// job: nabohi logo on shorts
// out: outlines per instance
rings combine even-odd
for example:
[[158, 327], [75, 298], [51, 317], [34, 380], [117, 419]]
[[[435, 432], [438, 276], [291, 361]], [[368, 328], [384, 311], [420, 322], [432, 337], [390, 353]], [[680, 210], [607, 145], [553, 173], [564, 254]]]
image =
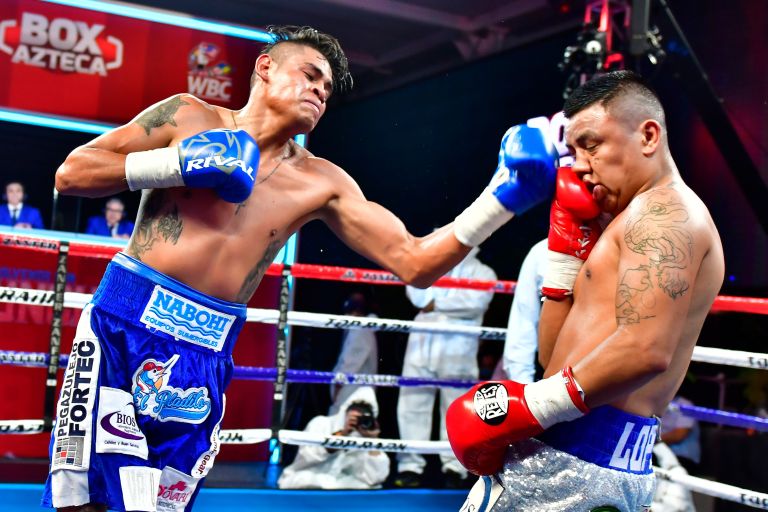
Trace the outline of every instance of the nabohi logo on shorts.
[[480, 418], [486, 423], [490, 425], [498, 425], [502, 423], [506, 417], [508, 410], [508, 394], [506, 388], [500, 383], [487, 383], [478, 388], [475, 393], [473, 403], [475, 411]]

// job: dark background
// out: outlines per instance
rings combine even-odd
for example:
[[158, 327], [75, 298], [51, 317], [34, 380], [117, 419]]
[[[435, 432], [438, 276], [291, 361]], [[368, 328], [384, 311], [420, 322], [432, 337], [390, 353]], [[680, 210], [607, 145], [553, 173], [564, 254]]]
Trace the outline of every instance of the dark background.
[[[576, 28], [370, 96], [337, 98], [309, 139], [309, 150], [343, 167], [356, 179], [368, 198], [390, 209], [401, 218], [412, 233], [422, 235], [451, 220], [481, 191], [495, 169], [499, 140], [507, 128], [535, 116], [549, 116], [561, 108], [565, 75], [557, 69], [565, 47], [575, 43]], [[682, 28], [764, 181], [768, 174], [768, 1], [683, 0], [670, 2]], [[725, 247], [727, 275], [721, 294], [768, 297], [768, 239], [735, 181], [720, 152], [679, 81], [674, 67], [668, 61], [647, 74], [666, 105], [671, 149], [683, 178], [710, 208]], [[3, 181], [20, 180], [26, 185], [30, 203], [41, 208], [46, 225], [50, 222], [54, 170], [72, 148], [89, 140], [91, 135], [0, 122], [0, 145], [4, 152]], [[368, 295], [381, 317], [411, 319], [415, 313], [401, 287], [345, 285], [307, 280], [296, 283], [295, 310], [339, 313], [346, 294], [359, 289]], [[510, 222], [483, 245], [480, 258], [495, 269], [500, 279], [515, 279], [523, 257], [531, 245], [547, 235], [548, 207], [543, 205]], [[750, 412], [744, 389], [759, 371], [694, 363], [681, 392], [698, 405]], [[709, 316], [698, 345], [766, 353], [767, 316], [725, 313]], [[373, 264], [347, 249], [321, 223], [312, 223], [301, 229], [298, 262], [375, 268]], [[341, 333], [327, 329], [293, 329], [291, 367], [331, 370], [338, 352]], [[723, 481], [765, 491], [768, 487], [764, 468], [745, 469], [751, 440], [728, 429], [717, 429], [737, 439], [714, 463]], [[295, 429], [329, 405], [326, 386], [292, 386], [292, 394], [300, 399], [289, 419]], [[76, 230], [84, 228], [86, 216], [100, 213], [104, 201], [60, 198], [61, 215], [57, 229]], [[381, 374], [400, 374], [406, 339], [404, 335], [379, 333]], [[384, 436], [396, 436], [395, 403], [397, 393], [394, 388], [379, 388]], [[505, 327], [511, 296], [496, 296], [486, 317], [485, 325]], [[672, 31], [662, 25], [665, 47], [673, 54], [681, 45]], [[130, 215], [135, 215], [139, 195], [124, 193]], [[482, 352], [499, 356], [500, 343], [483, 343]], [[719, 384], [706, 379], [721, 374], [726, 381], [722, 403]], [[749, 481], [735, 482], [741, 475], [751, 475]], [[67, 91], [52, 91], [66, 101]], [[727, 446], [717, 440], [718, 454]], [[741, 468], [724, 470], [728, 462]], [[76, 225], [78, 206], [81, 222]]]

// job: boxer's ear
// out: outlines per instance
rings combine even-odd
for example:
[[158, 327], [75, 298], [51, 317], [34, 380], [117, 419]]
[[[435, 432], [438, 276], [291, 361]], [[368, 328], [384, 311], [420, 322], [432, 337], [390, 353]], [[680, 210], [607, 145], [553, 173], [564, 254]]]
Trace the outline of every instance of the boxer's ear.
[[641, 142], [642, 146], [641, 151], [645, 156], [651, 156], [657, 149], [661, 138], [662, 128], [658, 121], [651, 119], [649, 119], [642, 122], [640, 126]]

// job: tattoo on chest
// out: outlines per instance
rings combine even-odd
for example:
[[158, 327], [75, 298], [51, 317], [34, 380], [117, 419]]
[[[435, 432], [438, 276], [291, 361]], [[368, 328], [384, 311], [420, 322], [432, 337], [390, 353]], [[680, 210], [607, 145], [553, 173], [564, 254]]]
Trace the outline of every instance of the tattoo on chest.
[[151, 249], [156, 241], [161, 239], [174, 245], [178, 242], [183, 227], [183, 223], [179, 215], [178, 208], [175, 203], [169, 206], [164, 204], [165, 194], [161, 191], [156, 190], [150, 192], [150, 196], [144, 205], [140, 219], [135, 229], [129, 245], [129, 254], [140, 260], [143, 255]]
[[616, 301], [617, 320], [619, 324], [634, 324], [644, 319], [653, 317], [657, 301], [657, 293], [662, 293], [674, 300], [684, 295], [691, 286], [685, 274], [691, 264], [693, 252], [693, 237], [688, 224], [689, 214], [676, 193], [668, 190], [661, 190], [650, 194], [641, 208], [630, 216], [627, 222], [624, 235], [624, 242], [630, 250], [645, 257], [644, 263], [625, 272], [620, 281]]
[[141, 115], [136, 122], [145, 129], [147, 135], [149, 135], [152, 128], [157, 128], [167, 123], [175, 127], [177, 126], [174, 117], [179, 108], [185, 105], [189, 105], [189, 103], [183, 101], [178, 95], [166, 101]]
[[248, 301], [259, 285], [264, 273], [284, 244], [281, 240], [275, 239], [269, 243], [262, 258], [247, 275], [237, 295], [236, 302], [244, 303]]

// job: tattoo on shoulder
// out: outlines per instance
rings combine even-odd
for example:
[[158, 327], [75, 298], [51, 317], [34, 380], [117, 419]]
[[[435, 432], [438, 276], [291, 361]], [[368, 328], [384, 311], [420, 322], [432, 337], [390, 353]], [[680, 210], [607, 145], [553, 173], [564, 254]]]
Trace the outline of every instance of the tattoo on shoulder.
[[284, 244], [281, 240], [275, 239], [269, 243], [262, 258], [247, 275], [236, 297], [236, 302], [244, 303], [248, 301], [259, 285], [264, 273]]
[[157, 190], [150, 192], [150, 196], [145, 203], [131, 239], [128, 249], [129, 254], [140, 260], [145, 253], [151, 250], [155, 242], [160, 239], [175, 245], [178, 241], [182, 231], [183, 224], [178, 211], [178, 207], [175, 203], [168, 207], [164, 202], [164, 192]]
[[640, 207], [628, 217], [624, 235], [624, 242], [631, 251], [646, 257], [646, 262], [625, 272], [620, 281], [617, 296], [616, 311], [618, 324], [632, 324], [654, 316], [653, 311], [656, 301], [655, 292], [660, 291], [674, 300], [682, 296], [689, 290], [690, 284], [685, 276], [685, 271], [691, 263], [693, 252], [693, 237], [688, 224], [689, 214], [676, 192], [663, 189], [651, 192]]
[[173, 118], [180, 107], [189, 104], [181, 99], [181, 96], [175, 96], [157, 106], [151, 110], [146, 112], [139, 117], [136, 122], [144, 128], [148, 136], [152, 128], [157, 128], [167, 123], [175, 127], [178, 126]]

